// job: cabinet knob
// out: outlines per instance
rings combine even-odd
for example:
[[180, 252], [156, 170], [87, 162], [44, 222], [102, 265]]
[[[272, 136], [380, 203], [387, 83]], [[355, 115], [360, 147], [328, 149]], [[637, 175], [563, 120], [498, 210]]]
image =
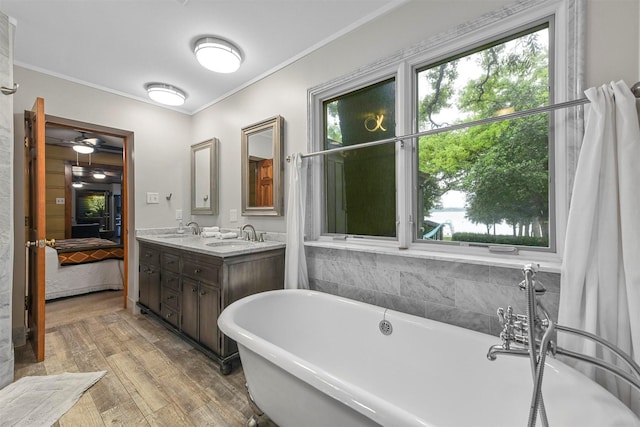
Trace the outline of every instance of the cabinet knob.
[[193, 293], [197, 292], [198, 288], [197, 290], [197, 287], [192, 287], [192, 292], [195, 292]]
[[205, 291], [203, 291], [199, 294], [202, 296], [206, 295], [208, 293]]
[[145, 256], [147, 258], [151, 257], [153, 255], [150, 253], [145, 253], [144, 257]]
[[170, 300], [175, 298], [175, 296], [173, 295], [171, 295], [167, 297], [167, 300]]
[[198, 268], [195, 268], [194, 271], [195, 274], [198, 274], [202, 271]]
[[166, 316], [166, 318], [171, 318], [173, 315], [173, 313], [168, 313]]

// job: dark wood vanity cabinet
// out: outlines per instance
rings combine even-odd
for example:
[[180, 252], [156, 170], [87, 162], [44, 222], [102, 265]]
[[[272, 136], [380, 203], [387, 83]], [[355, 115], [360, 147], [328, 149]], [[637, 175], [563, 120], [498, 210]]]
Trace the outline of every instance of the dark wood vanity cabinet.
[[149, 312], [162, 319], [164, 324], [220, 363], [221, 372], [226, 373], [231, 372], [231, 362], [237, 358], [237, 344], [220, 332], [217, 326], [217, 319], [224, 308], [233, 302], [248, 295], [268, 290], [283, 288], [284, 278], [284, 248], [280, 248], [223, 258], [144, 242], [140, 242], [139, 305], [143, 311]]

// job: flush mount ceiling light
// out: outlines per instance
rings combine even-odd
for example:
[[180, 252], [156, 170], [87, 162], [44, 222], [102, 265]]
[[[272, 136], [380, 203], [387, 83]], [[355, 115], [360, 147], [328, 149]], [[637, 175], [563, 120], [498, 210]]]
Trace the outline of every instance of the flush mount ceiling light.
[[83, 183], [79, 181], [76, 181], [72, 183], [72, 187], [77, 188], [81, 188], [83, 187]]
[[187, 95], [180, 89], [170, 85], [158, 83], [147, 84], [146, 89], [149, 97], [156, 102], [171, 106], [179, 106], [184, 104]]
[[72, 147], [74, 151], [75, 151], [82, 154], [90, 154], [94, 152], [94, 148], [88, 145], [80, 144], [76, 144]]
[[212, 71], [220, 73], [232, 73], [239, 69], [242, 59], [239, 49], [227, 41], [212, 37], [203, 37], [196, 41], [194, 48], [194, 52], [199, 63], [204, 67]]
[[106, 176], [107, 175], [103, 172], [99, 171], [95, 171], [94, 173], [93, 171], [93, 177], [96, 179], [104, 179]]

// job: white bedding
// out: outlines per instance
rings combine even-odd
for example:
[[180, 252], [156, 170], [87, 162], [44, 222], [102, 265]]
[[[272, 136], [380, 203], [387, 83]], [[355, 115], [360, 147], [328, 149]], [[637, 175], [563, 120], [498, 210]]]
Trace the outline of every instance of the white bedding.
[[117, 259], [108, 259], [97, 262], [82, 264], [60, 266], [58, 260], [58, 256], [57, 252], [54, 248], [46, 247], [46, 287], [45, 298], [46, 300], [81, 294], [103, 290], [118, 290], [123, 289], [123, 260]]

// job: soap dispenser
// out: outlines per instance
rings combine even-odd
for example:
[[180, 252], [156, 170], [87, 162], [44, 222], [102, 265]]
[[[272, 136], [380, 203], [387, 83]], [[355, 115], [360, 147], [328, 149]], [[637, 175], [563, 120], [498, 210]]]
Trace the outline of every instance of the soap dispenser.
[[178, 226], [177, 233], [180, 234], [184, 234], [184, 228], [183, 223], [184, 222], [180, 221]]

